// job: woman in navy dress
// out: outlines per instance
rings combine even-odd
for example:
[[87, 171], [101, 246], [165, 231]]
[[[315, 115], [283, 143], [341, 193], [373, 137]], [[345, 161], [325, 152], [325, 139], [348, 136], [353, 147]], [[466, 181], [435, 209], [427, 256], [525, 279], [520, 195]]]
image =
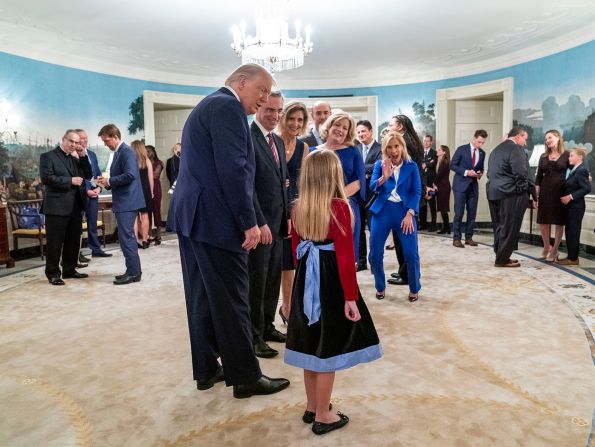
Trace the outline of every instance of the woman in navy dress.
[[[298, 196], [298, 180], [303, 160], [309, 153], [304, 143], [297, 138], [307, 131], [308, 117], [308, 113], [305, 104], [298, 102], [290, 102], [285, 105], [282, 116], [277, 129], [277, 134], [283, 139], [285, 150], [289, 180], [287, 191], [288, 201], [291, 207]], [[292, 251], [291, 240], [289, 236], [283, 242], [283, 257], [281, 281], [282, 303], [278, 313], [285, 324], [289, 316], [291, 305], [291, 290], [293, 282], [295, 269]]]
[[[334, 151], [339, 158], [343, 169], [345, 192], [349, 200], [352, 211], [355, 217], [353, 232], [353, 237], [355, 254], [359, 253], [360, 216], [359, 211], [359, 200], [365, 200], [365, 167], [363, 158], [361, 152], [354, 146], [355, 134], [355, 122], [351, 116], [344, 112], [338, 112], [332, 114], [321, 127], [321, 136], [326, 142], [314, 149], [325, 149]], [[357, 255], [354, 255], [354, 262], [357, 262]]]

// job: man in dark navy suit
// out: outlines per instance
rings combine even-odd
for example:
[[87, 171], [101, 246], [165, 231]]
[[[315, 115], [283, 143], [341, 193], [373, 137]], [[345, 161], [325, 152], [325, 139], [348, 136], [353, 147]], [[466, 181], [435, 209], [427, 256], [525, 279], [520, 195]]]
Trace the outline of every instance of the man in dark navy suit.
[[115, 276], [114, 285], [123, 285], [140, 281], [142, 273], [136, 238], [134, 230], [134, 222], [138, 214], [138, 210], [145, 206], [144, 198], [136, 156], [133, 150], [126, 143], [122, 142], [120, 130], [113, 124], [107, 124], [99, 131], [98, 135], [109, 149], [115, 152], [110, 169], [110, 178], [99, 177], [96, 182], [112, 191], [112, 209], [116, 218], [118, 229], [118, 239], [125, 259], [126, 269], [125, 274]]
[[[81, 141], [75, 130], [67, 130], [62, 138], [61, 144], [53, 150], [40, 155], [40, 177], [44, 187], [44, 198], [41, 211], [45, 216], [47, 251], [45, 273], [51, 285], [64, 285], [62, 278], [85, 278], [89, 275], [76, 271], [82, 228], [82, 213], [85, 209], [86, 199], [84, 180], [90, 178], [92, 174], [86, 151], [82, 150], [80, 156], [76, 149]], [[62, 257], [63, 272], [60, 271], [60, 261]]]
[[[423, 144], [424, 150], [422, 168], [426, 186], [431, 188], [433, 186], [436, 176], [436, 169], [438, 158], [436, 150], [432, 148], [433, 138], [431, 134], [426, 134], [423, 139]], [[427, 229], [429, 232], [433, 232], [437, 231], [436, 225], [437, 215], [437, 209], [436, 198], [433, 193], [423, 200], [427, 202], [420, 207], [419, 221], [420, 223], [418, 230], [425, 230], [427, 225], [427, 213], [429, 208], [431, 221]]]
[[361, 225], [358, 260], [356, 270], [361, 271], [367, 269], [367, 242], [365, 229], [367, 221], [369, 226], [370, 217], [368, 210], [365, 209], [365, 205], [372, 196], [370, 189], [370, 179], [372, 175], [375, 162], [382, 158], [382, 154], [381, 145], [375, 140], [372, 126], [369, 120], [359, 120], [356, 126], [356, 132], [359, 143], [356, 147], [361, 151], [365, 166], [365, 177], [366, 181], [365, 190], [365, 201], [360, 201], [360, 219]]
[[[479, 194], [479, 188], [478, 181], [482, 176], [484, 171], [485, 151], [481, 149], [488, 135], [485, 130], [481, 129], [475, 131], [473, 138], [470, 143], [458, 147], [453, 156], [450, 164], [450, 168], [455, 174], [453, 180], [452, 188], [454, 195], [454, 209], [455, 213], [453, 221], [453, 246], [463, 249], [466, 245], [473, 246], [477, 246], [477, 244], [473, 239], [474, 230]], [[461, 226], [466, 207], [467, 215], [465, 231], [465, 246], [461, 241]]]
[[312, 108], [313, 127], [312, 127], [307, 135], [300, 139], [309, 147], [314, 147], [324, 143], [324, 139], [320, 135], [320, 127], [327, 119], [331, 114], [331, 107], [329, 103], [324, 101], [317, 101]]
[[182, 144], [184, 151], [168, 217], [168, 224], [178, 235], [191, 344], [193, 372], [199, 390], [209, 389], [217, 382], [224, 380], [228, 386], [233, 385], [234, 398], [245, 398], [254, 395], [275, 393], [289, 387], [289, 381], [285, 379], [272, 379], [263, 375], [254, 351], [252, 325], [250, 319], [248, 253], [260, 243], [262, 234], [258, 224], [253, 202], [255, 167], [255, 157], [251, 134], [246, 117], [255, 113], [267, 102], [273, 82], [272, 76], [261, 66], [253, 64], [239, 66], [226, 80], [225, 86], [203, 99], [190, 114], [183, 129]]
[[283, 110], [283, 98], [281, 93], [277, 91], [270, 94], [267, 102], [260, 107], [251, 126], [252, 140], [255, 153], [255, 178], [254, 205], [257, 223], [261, 231], [261, 240], [259, 245], [250, 252], [249, 259], [250, 297], [251, 319], [254, 331], [254, 349], [257, 357], [268, 358], [276, 356], [278, 351], [270, 347], [266, 341], [285, 343], [285, 335], [277, 330], [273, 324], [278, 303], [281, 279], [283, 246], [283, 238], [287, 236], [289, 231], [289, 210], [286, 185], [288, 178], [284, 144], [282, 139], [275, 135], [273, 131], [279, 123]]

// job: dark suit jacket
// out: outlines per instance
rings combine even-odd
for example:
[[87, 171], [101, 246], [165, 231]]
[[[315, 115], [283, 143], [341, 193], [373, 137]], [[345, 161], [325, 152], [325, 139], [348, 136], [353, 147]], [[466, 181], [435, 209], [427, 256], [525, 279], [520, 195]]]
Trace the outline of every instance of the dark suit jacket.
[[60, 147], [58, 147], [50, 151], [40, 155], [40, 176], [45, 190], [41, 213], [49, 215], [67, 216], [72, 214], [75, 206], [77, 199], [84, 210], [87, 198], [85, 190], [85, 184], [78, 186], [72, 185], [72, 178], [75, 177], [91, 178], [92, 174], [91, 166], [87, 156], [77, 159], [70, 156], [66, 156]]
[[426, 177], [426, 184], [429, 186], [433, 185], [436, 175], [436, 168], [438, 156], [436, 150], [430, 147], [427, 156], [424, 151], [423, 162], [425, 164], [425, 168], [424, 173]]
[[494, 148], [491, 153], [489, 158], [487, 175], [488, 181], [486, 186], [488, 200], [499, 200], [516, 195], [527, 194], [535, 198], [535, 185], [527, 157], [523, 149], [517, 145], [514, 141], [507, 139]]
[[591, 184], [589, 180], [589, 173], [584, 164], [582, 162], [569, 176], [566, 180], [564, 186], [564, 195], [571, 194], [573, 199], [566, 206], [570, 208], [585, 209], [585, 201], [584, 197], [591, 192]]
[[273, 136], [278, 154], [280, 163], [278, 168], [267, 140], [255, 122], [250, 127], [255, 154], [255, 163], [256, 169], [255, 174], [254, 207], [258, 226], [268, 225], [274, 237], [285, 237], [288, 233], [287, 221], [289, 217], [287, 191], [285, 184], [288, 174], [285, 156], [285, 148], [282, 139], [273, 133]]
[[412, 161], [404, 161], [399, 173], [398, 184], [396, 184], [394, 176], [389, 177], [382, 185], [378, 186], [378, 180], [382, 175], [382, 160], [376, 162], [370, 184], [371, 189], [378, 193], [378, 197], [374, 202], [370, 208], [370, 212], [376, 214], [381, 211], [395, 187], [395, 183], [397, 187], [397, 193], [401, 199], [406, 209], [413, 209], [417, 215], [419, 211], [419, 207], [422, 191], [421, 180], [418, 167], [416, 163]]
[[244, 109], [233, 93], [226, 88], [222, 88], [203, 99], [190, 114], [184, 126], [182, 137], [183, 156], [180, 160], [180, 169], [168, 216], [168, 227], [188, 238], [231, 251], [246, 253], [241, 246], [245, 238], [244, 231], [253, 227], [257, 224], [253, 200], [255, 168], [255, 158], [251, 135]]
[[450, 168], [455, 174], [452, 185], [453, 192], [465, 192], [470, 185], [473, 188], [478, 188], [478, 179], [473, 177], [468, 177], [464, 175], [466, 170], [479, 171], [483, 173], [484, 169], [484, 163], [486, 154], [483, 149], [479, 149], [479, 160], [477, 161], [475, 166], [472, 165], [471, 144], [465, 144], [457, 148], [450, 162]]
[[168, 179], [170, 183], [170, 188], [177, 178], [179, 171], [180, 161], [180, 157], [174, 155], [168, 159], [167, 158], [166, 165], [166, 174]]
[[307, 146], [308, 147], [314, 147], [318, 145], [318, 140], [317, 142], [316, 138], [313, 133], [312, 128], [309, 133], [305, 136], [301, 137], [300, 140], [304, 142]]
[[136, 157], [134, 152], [126, 143], [122, 143], [114, 155], [110, 169], [109, 188], [112, 192], [112, 208], [114, 213], [123, 212], [136, 211], [146, 206], [141, 183], [139, 170]]
[[[370, 189], [370, 181], [376, 161], [381, 160], [382, 156], [381, 146], [378, 142], [374, 140], [372, 145], [368, 152], [366, 157], [364, 160], [365, 173], [366, 183], [365, 188], [366, 186], [366, 201], [370, 198], [372, 193]], [[357, 147], [362, 155], [363, 158], [363, 144], [359, 143]]]

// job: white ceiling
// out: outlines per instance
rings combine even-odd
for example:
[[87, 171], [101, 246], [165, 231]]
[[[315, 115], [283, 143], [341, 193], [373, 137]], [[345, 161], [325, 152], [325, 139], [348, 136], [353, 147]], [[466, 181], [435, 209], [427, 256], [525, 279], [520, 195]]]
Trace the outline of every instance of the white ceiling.
[[[289, 23], [301, 18], [303, 25], [312, 25], [314, 49], [302, 68], [277, 74], [278, 84], [283, 88], [329, 88], [395, 84], [439, 79], [482, 72], [545, 56], [595, 39], [595, 0], [509, 0], [491, 1], [465, 0], [420, 0], [416, 2], [400, 0], [339, 1], [291, 0], [288, 7]], [[245, 19], [249, 33], [253, 33], [254, 0], [223, 0], [212, 2], [181, 0], [3, 0], [0, 4], [0, 51], [83, 69], [155, 81], [216, 87], [240, 61], [230, 47], [232, 26]]]

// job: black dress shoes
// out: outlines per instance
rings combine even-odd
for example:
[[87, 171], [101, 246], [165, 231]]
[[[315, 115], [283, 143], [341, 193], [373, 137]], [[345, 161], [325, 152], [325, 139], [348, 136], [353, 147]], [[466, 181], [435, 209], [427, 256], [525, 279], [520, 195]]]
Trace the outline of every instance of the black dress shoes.
[[88, 263], [78, 263], [76, 266], [76, 268], [84, 268], [88, 267]]
[[90, 258], [89, 258], [85, 256], [81, 253], [80, 255], [79, 253], [79, 263], [86, 263], [90, 262]]
[[57, 277], [51, 277], [53, 278], [48, 278], [49, 283], [53, 285], [65, 285], [65, 283], [61, 278]]
[[396, 278], [390, 278], [387, 280], [388, 284], [395, 285], [407, 285], [408, 283], [408, 281], [400, 277]]
[[272, 348], [267, 344], [263, 341], [259, 342], [257, 342], [254, 346], [255, 355], [260, 358], [270, 358], [274, 357], [278, 355], [278, 351]]
[[93, 252], [92, 255], [93, 258], [98, 257], [109, 257], [114, 256], [110, 253], [107, 253], [103, 251], [99, 251], [97, 252]]
[[80, 279], [87, 278], [88, 276], [88, 274], [82, 273], [77, 272], [77, 271], [66, 273], [65, 271], [62, 275], [63, 278], [66, 279], [70, 278], [75, 279]]
[[287, 388], [290, 384], [289, 380], [282, 378], [275, 378], [273, 379], [263, 375], [255, 382], [250, 384], [234, 385], [233, 388], [233, 394], [235, 398], [248, 398], [254, 395], [267, 395], [276, 393]]
[[400, 279], [400, 275], [397, 273], [392, 273], [390, 274], [391, 278], [398, 279]]
[[367, 270], [367, 265], [364, 261], [364, 263], [358, 262], [356, 266], [356, 270], [357, 272], [365, 270]]
[[118, 285], [122, 285], [129, 284], [135, 282], [139, 282], [141, 279], [142, 274], [137, 275], [133, 275], [125, 274], [125, 275], [120, 277], [120, 278], [113, 281], [113, 284]]
[[264, 338], [265, 341], [270, 341], [274, 342], [285, 343], [286, 341], [286, 335], [275, 329], [273, 329], [273, 330], [267, 333], [265, 333]]
[[334, 423], [330, 423], [314, 422], [312, 426], [312, 430], [314, 434], [318, 435], [322, 435], [334, 430], [339, 429], [345, 426], [349, 421], [349, 417], [339, 412], [336, 412], [340, 419]]
[[221, 366], [219, 366], [215, 374], [211, 377], [207, 379], [196, 379], [197, 385], [197, 389], [203, 391], [212, 388], [214, 384], [220, 382], [224, 380], [224, 375], [223, 370]]

